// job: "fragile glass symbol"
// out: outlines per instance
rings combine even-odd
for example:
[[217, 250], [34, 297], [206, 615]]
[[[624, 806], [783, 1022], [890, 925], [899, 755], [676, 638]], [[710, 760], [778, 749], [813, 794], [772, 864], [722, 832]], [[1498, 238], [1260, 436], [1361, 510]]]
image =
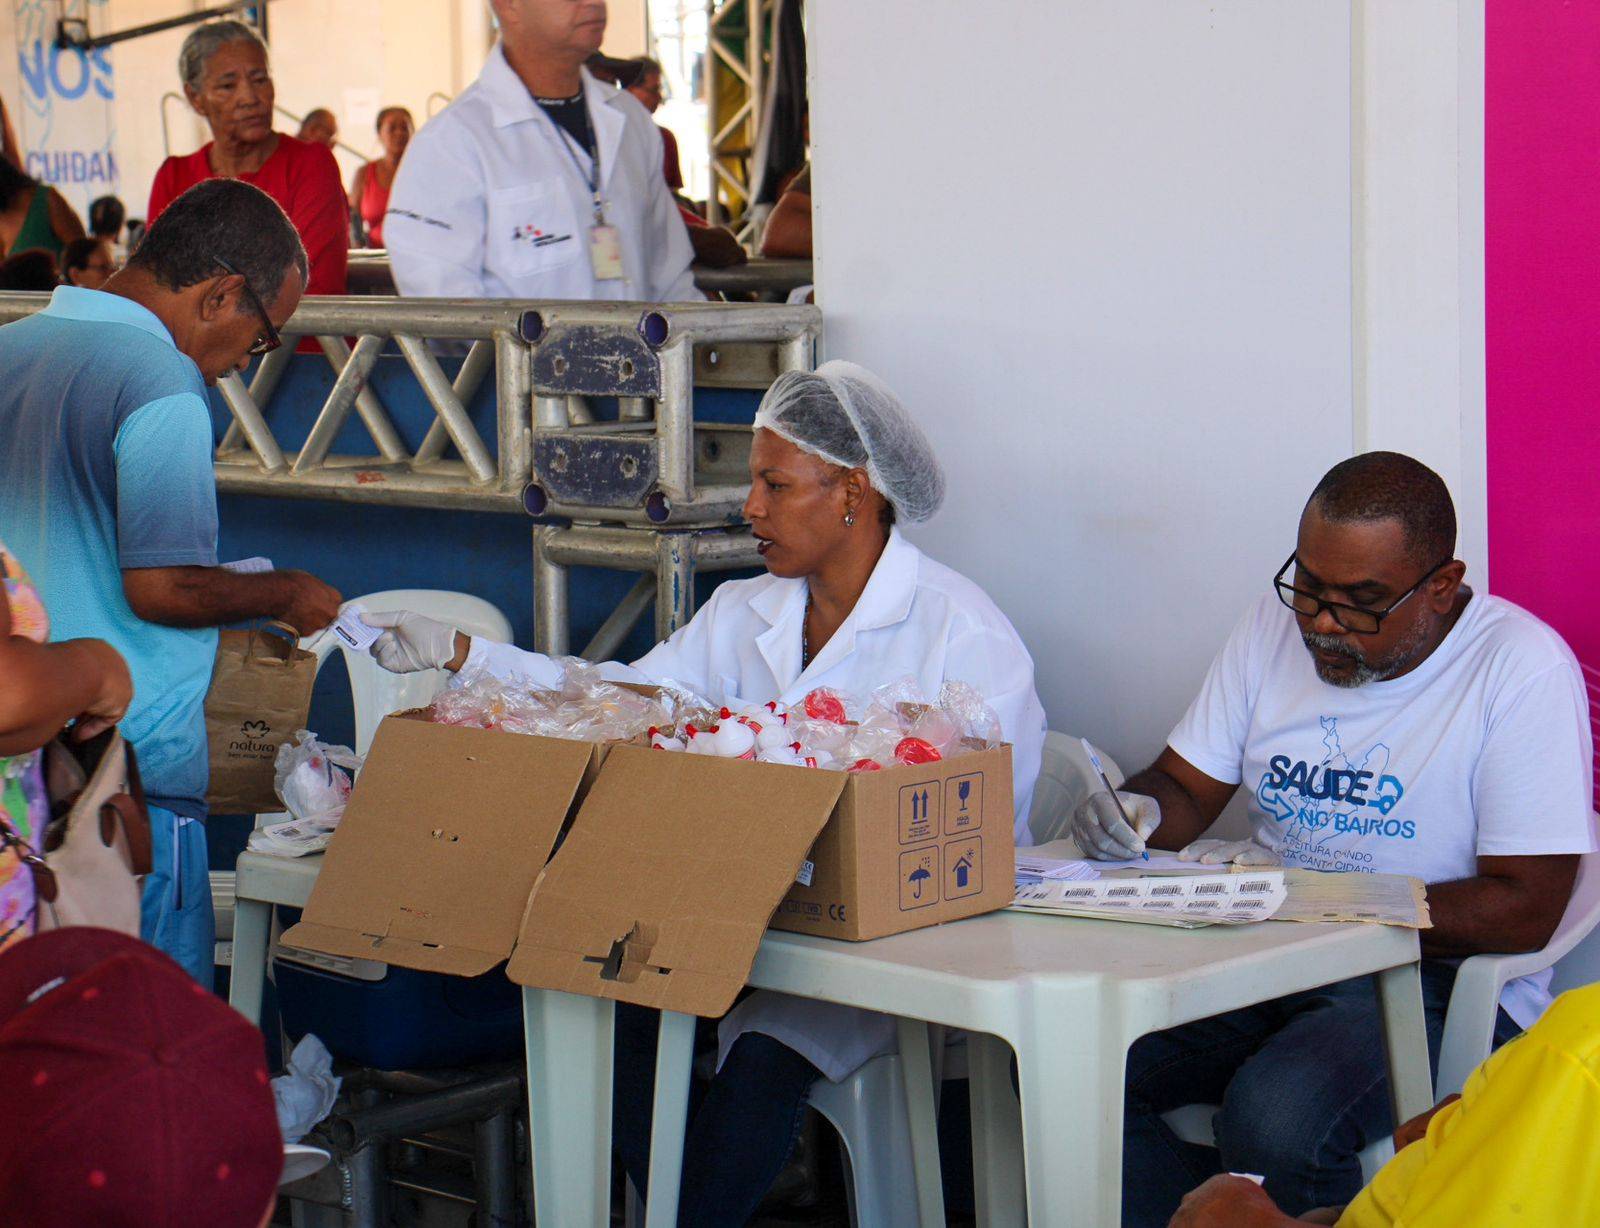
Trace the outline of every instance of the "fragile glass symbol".
[[966, 810], [971, 791], [972, 783], [970, 780], [963, 780], [958, 783], [958, 796], [960, 803], [960, 807], [962, 811]]

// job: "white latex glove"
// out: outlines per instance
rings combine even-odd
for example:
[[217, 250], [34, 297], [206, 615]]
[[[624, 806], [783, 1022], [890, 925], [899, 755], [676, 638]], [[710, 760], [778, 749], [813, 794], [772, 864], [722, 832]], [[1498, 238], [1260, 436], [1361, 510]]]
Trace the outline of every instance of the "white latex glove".
[[1200, 839], [1183, 848], [1177, 855], [1180, 860], [1209, 865], [1237, 864], [1244, 866], [1277, 866], [1282, 864], [1281, 856], [1252, 839], [1229, 841], [1217, 839]]
[[1118, 791], [1117, 795], [1132, 822], [1132, 827], [1122, 819], [1111, 793], [1102, 790], [1093, 794], [1080, 804], [1073, 815], [1072, 837], [1085, 858], [1105, 860], [1124, 860], [1140, 856], [1146, 849], [1145, 841], [1161, 824], [1161, 813], [1157, 800], [1147, 795]]
[[456, 628], [408, 611], [365, 612], [361, 618], [370, 626], [388, 629], [371, 645], [370, 653], [385, 670], [400, 674], [443, 668], [456, 657]]

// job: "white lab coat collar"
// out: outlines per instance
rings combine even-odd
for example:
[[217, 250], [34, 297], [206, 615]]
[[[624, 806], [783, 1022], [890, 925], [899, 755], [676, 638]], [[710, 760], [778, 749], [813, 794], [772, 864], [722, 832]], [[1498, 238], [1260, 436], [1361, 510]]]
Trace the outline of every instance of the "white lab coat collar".
[[[480, 73], [479, 81], [490, 101], [494, 124], [498, 128], [531, 121], [550, 141], [570, 144], [542, 108], [536, 103], [527, 87], [506, 60], [502, 43], [497, 42]], [[585, 69], [580, 69], [583, 87], [600, 154], [603, 186], [611, 180], [626, 124], [625, 117], [615, 105], [621, 92], [598, 81]], [[580, 160], [587, 161], [587, 150], [579, 154]]]
[[749, 607], [770, 625], [756, 638], [758, 649], [781, 688], [787, 690], [797, 678], [826, 672], [853, 653], [857, 634], [895, 625], [909, 617], [915, 594], [920, 552], [895, 529], [891, 530], [888, 542], [853, 610], [831, 639], [814, 656], [809, 666], [801, 670], [800, 622], [804, 619], [808, 585], [804, 580], [778, 580], [752, 600]]

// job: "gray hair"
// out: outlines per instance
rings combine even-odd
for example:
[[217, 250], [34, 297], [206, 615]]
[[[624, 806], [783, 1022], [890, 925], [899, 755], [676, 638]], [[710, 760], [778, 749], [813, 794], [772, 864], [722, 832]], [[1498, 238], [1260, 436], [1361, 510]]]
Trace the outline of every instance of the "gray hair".
[[212, 56], [225, 45], [236, 42], [249, 42], [261, 48], [264, 56], [268, 53], [265, 45], [253, 29], [241, 22], [234, 20], [220, 20], [201, 24], [193, 29], [183, 43], [178, 62], [180, 78], [184, 86], [198, 91], [207, 64]]
[[168, 290], [179, 291], [222, 273], [219, 256], [239, 272], [264, 304], [275, 302], [290, 274], [298, 276], [303, 287], [308, 282], [309, 268], [306, 252], [296, 230], [279, 205], [258, 188], [239, 180], [216, 178], [203, 181], [180, 195], [149, 228], [143, 241], [128, 262], [129, 268], [143, 268]]

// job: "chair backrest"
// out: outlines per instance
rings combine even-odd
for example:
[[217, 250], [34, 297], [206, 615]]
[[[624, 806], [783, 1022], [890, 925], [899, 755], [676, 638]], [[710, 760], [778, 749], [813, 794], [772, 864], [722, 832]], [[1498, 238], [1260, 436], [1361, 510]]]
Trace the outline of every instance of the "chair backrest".
[[[427, 705], [448, 684], [448, 674], [437, 669], [399, 676], [383, 669], [369, 654], [349, 651], [327, 630], [305, 641], [302, 646], [314, 653], [322, 664], [337, 647], [343, 654], [350, 681], [354, 706], [356, 753], [365, 755], [380, 722], [389, 713]], [[513, 631], [507, 619], [494, 605], [477, 597], [457, 592], [430, 590], [388, 590], [353, 599], [372, 612], [407, 610], [453, 625], [468, 636], [509, 643]]]
[[1552, 993], [1600, 982], [1600, 922], [1600, 852], [1581, 856], [1572, 894], [1561, 923], [1547, 948], [1553, 949], [1555, 956]]
[[[1040, 773], [1031, 804], [1029, 827], [1034, 845], [1062, 838], [1068, 833], [1072, 813], [1081, 802], [1092, 793], [1103, 788], [1078, 738], [1055, 731], [1048, 731], [1045, 739]], [[1125, 776], [1110, 756], [1096, 747], [1112, 785], [1120, 787]]]

